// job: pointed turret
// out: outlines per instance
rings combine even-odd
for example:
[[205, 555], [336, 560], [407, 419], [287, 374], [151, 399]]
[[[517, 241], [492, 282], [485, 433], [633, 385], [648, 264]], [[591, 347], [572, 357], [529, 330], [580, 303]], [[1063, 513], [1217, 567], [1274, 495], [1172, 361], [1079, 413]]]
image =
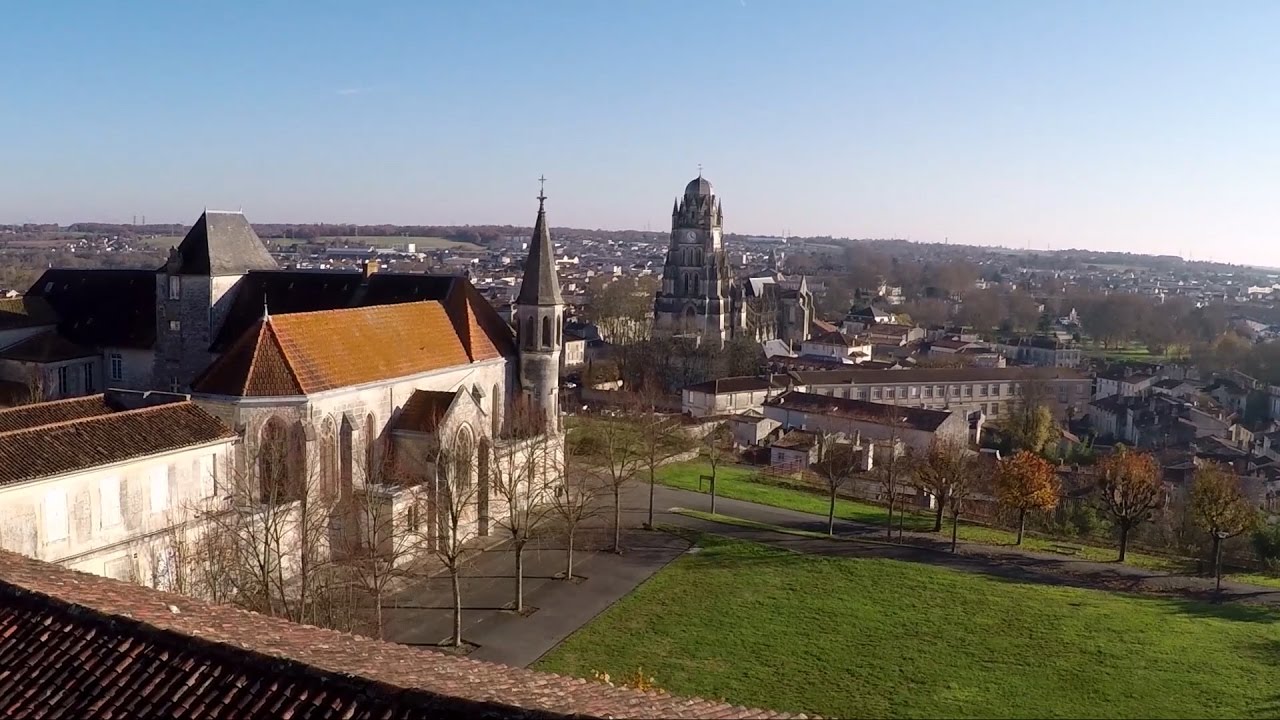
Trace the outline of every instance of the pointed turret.
[[516, 301], [516, 305], [562, 305], [564, 302], [555, 269], [554, 251], [547, 223], [544, 203], [545, 195], [540, 192], [539, 198], [539, 207], [531, 239], [522, 282]]
[[522, 283], [515, 304], [516, 329], [519, 348], [520, 382], [526, 397], [532, 406], [542, 411], [548, 430], [559, 431], [559, 374], [563, 339], [564, 303], [555, 270], [552, 244], [545, 214], [545, 192], [540, 191], [538, 212], [531, 240]]

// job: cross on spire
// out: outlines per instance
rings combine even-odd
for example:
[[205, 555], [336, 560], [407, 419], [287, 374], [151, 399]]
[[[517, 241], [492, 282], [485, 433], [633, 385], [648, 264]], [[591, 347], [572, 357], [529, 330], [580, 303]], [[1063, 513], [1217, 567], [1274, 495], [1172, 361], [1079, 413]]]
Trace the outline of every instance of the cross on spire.
[[698, 163], [698, 178], [702, 178], [703, 169], [703, 165], [700, 163]]
[[545, 182], [546, 180], [545, 175], [541, 175], [538, 179], [540, 184], [540, 190], [539, 195], [537, 198], [540, 203], [540, 209], [542, 209], [544, 202], [546, 198], [545, 193]]

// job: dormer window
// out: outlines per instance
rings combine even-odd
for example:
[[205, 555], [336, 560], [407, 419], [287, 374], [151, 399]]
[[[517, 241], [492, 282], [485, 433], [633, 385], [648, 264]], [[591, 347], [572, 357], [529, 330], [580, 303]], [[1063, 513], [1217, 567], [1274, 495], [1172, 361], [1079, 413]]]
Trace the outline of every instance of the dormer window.
[[168, 298], [171, 300], [176, 300], [180, 298], [180, 276], [172, 275], [168, 277]]

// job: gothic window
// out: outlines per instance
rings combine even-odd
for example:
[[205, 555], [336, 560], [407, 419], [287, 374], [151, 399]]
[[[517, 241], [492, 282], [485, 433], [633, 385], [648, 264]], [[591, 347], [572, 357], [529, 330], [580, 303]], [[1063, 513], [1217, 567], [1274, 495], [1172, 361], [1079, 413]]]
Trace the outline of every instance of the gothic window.
[[691, 306], [686, 308], [684, 316], [684, 332], [694, 332], [696, 329], [695, 309]]
[[501, 433], [501, 395], [499, 385], [495, 383], [493, 387], [491, 399], [491, 433], [494, 438], [499, 437]]
[[276, 504], [299, 499], [304, 488], [301, 481], [303, 454], [303, 437], [300, 426], [293, 431], [288, 430], [281, 419], [273, 416], [265, 423], [259, 436], [257, 464], [260, 496], [263, 503]]
[[693, 291], [696, 295], [700, 290], [700, 280], [698, 276], [694, 274], [693, 279]]
[[377, 464], [380, 459], [377, 444], [377, 433], [375, 429], [375, 416], [371, 413], [366, 416], [365, 429], [366, 450], [365, 454], [364, 483], [376, 482]]
[[326, 497], [332, 497], [337, 495], [339, 484], [337, 432], [332, 418], [326, 418], [322, 427], [319, 452], [320, 462], [321, 490]]
[[548, 316], [544, 316], [542, 323], [542, 346], [548, 348], [552, 346], [552, 341], [551, 318]]

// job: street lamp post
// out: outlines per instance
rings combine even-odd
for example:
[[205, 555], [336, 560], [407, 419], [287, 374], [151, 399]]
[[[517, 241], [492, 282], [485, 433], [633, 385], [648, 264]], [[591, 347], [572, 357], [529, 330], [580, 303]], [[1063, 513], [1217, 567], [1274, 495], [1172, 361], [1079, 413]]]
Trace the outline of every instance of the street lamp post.
[[1227, 533], [1223, 531], [1216, 531], [1214, 535], [1217, 541], [1216, 545], [1215, 560], [1215, 592], [1221, 593], [1222, 573], [1222, 566], [1221, 562], [1222, 554], [1222, 546], [1225, 540], [1229, 537]]

